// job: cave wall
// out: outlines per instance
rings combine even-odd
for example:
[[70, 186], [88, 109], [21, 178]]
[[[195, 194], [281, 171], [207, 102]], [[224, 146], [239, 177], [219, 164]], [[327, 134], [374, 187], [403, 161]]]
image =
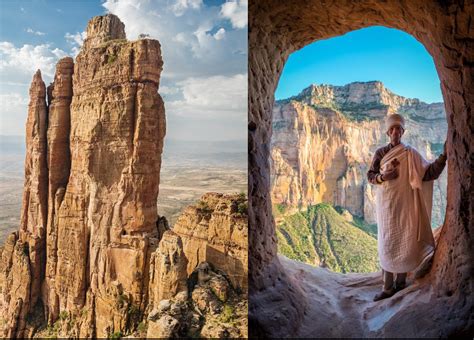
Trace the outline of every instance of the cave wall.
[[[249, 244], [250, 262], [249, 275], [250, 295], [249, 322], [255, 334], [271, 333], [284, 336], [293, 334], [304, 313], [306, 303], [298, 283], [289, 278], [276, 256], [277, 250], [274, 220], [272, 216], [270, 193], [270, 148], [272, 113], [275, 89], [287, 58], [293, 52], [313, 42], [341, 35], [354, 30], [375, 25], [380, 25], [405, 31], [422, 43], [433, 58], [441, 83], [448, 123], [448, 188], [446, 216], [430, 272], [423, 282], [432, 286], [433, 297], [450, 296], [449, 303], [439, 303], [437, 308], [445, 308], [444, 314], [452, 313], [453, 322], [448, 330], [438, 323], [439, 334], [450, 335], [463, 334], [473, 327], [473, 268], [474, 258], [472, 254], [474, 227], [472, 221], [473, 208], [472, 203], [473, 191], [472, 176], [474, 147], [472, 110], [474, 101], [474, 1], [382, 1], [372, 0], [350, 1], [301, 1], [284, 2], [276, 0], [250, 2], [249, 11], [249, 106], [248, 129], [249, 155], [249, 221], [250, 233]], [[268, 289], [268, 302], [289, 305], [282, 319], [273, 320], [273, 330], [265, 329], [265, 304], [252, 302], [252, 295], [265, 293]], [[269, 287], [280, 287], [270, 293]]]

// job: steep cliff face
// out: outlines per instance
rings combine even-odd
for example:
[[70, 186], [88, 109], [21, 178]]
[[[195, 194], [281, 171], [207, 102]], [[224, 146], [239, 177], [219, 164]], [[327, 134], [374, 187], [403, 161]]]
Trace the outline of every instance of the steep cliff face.
[[[126, 40], [123, 24], [114, 14], [92, 18], [87, 27], [87, 38], [75, 61], [68, 57], [58, 61], [53, 85], [46, 88], [39, 71], [34, 76], [30, 91], [30, 102], [27, 125], [24, 197], [19, 231], [10, 235], [1, 253], [0, 266], [0, 334], [6, 337], [114, 337], [126, 335], [141, 337], [200, 336], [224, 336], [241, 337], [246, 335], [247, 298], [246, 294], [247, 232], [246, 197], [215, 194], [205, 195], [200, 202], [207, 202], [205, 211], [187, 208], [176, 231], [170, 229], [165, 219], [157, 215], [157, 201], [165, 125], [164, 104], [158, 92], [162, 64], [160, 45], [156, 40], [146, 39], [130, 42]], [[185, 238], [203, 226], [206, 236], [204, 240]], [[189, 249], [197, 249], [203, 256], [195, 256]]]
[[226, 273], [234, 286], [246, 291], [248, 287], [248, 258], [247, 254], [248, 244], [247, 205], [245, 195], [208, 193], [202, 196], [198, 204], [187, 207], [180, 216], [173, 227], [173, 231], [179, 235], [183, 241], [183, 248], [188, 260], [187, 270], [190, 275], [198, 264], [204, 261], [213, 263], [216, 268]]
[[[6, 336], [29, 336], [33, 330], [26, 325], [26, 316], [31, 314], [38, 301], [47, 321], [53, 324], [61, 315], [76, 320], [67, 334], [78, 336], [107, 336], [112, 331], [130, 326], [130, 315], [116, 300], [125, 295], [129, 306], [141, 313], [145, 310], [150, 253], [155, 250], [159, 235], [156, 225], [158, 218], [156, 205], [165, 125], [164, 106], [158, 91], [162, 63], [159, 41], [147, 39], [131, 42], [126, 41], [124, 26], [115, 15], [92, 18], [87, 29], [87, 38], [75, 62], [70, 58], [63, 58], [58, 63], [53, 84], [46, 90], [39, 71], [34, 76], [30, 91], [30, 102], [27, 126], [27, 153], [25, 163], [25, 184], [20, 232], [9, 238], [10, 250], [3, 253], [4, 280], [2, 308], [7, 311], [4, 332]], [[8, 289], [15, 280], [20, 280], [25, 289]], [[16, 279], [21, 273], [24, 279]]]
[[[415, 99], [410, 99], [399, 96], [386, 89], [380, 81], [366, 83], [358, 82], [343, 86], [313, 85], [305, 89], [297, 96], [276, 102], [273, 109], [272, 160], [272, 202], [298, 208], [302, 208], [322, 202], [327, 202], [347, 208], [352, 214], [362, 217], [370, 223], [375, 223], [374, 194], [366, 179], [366, 173], [377, 148], [389, 142], [384, 130], [384, 119], [390, 113], [400, 113], [406, 117], [406, 132], [402, 140], [413, 146], [428, 159], [433, 160], [442, 150], [447, 131], [447, 123], [442, 103], [427, 104]], [[445, 206], [446, 184], [446, 176], [444, 173], [435, 185], [433, 219], [433, 224], [438, 225], [443, 222]]]

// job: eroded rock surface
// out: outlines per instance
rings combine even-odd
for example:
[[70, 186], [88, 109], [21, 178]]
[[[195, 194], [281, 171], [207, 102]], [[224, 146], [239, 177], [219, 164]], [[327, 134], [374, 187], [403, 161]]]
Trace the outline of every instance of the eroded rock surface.
[[[160, 235], [157, 228], [158, 215], [156, 206], [165, 126], [164, 106], [158, 91], [162, 62], [159, 41], [147, 39], [131, 42], [126, 40], [123, 23], [113, 14], [94, 18], [89, 22], [86, 41], [75, 61], [70, 58], [63, 58], [58, 62], [54, 82], [48, 89], [48, 106], [46, 102], [46, 89], [39, 72], [34, 76], [30, 91], [30, 102], [27, 126], [27, 154], [25, 162], [25, 184], [21, 225], [16, 248], [24, 244], [26, 257], [17, 261], [6, 255], [2, 262], [7, 271], [24, 262], [24, 270], [32, 279], [25, 297], [15, 297], [18, 313], [8, 313], [4, 334], [23, 336], [23, 324], [18, 327], [16, 323], [23, 322], [41, 294], [47, 320], [51, 323], [66, 316], [75, 321], [66, 334], [106, 337], [116, 330], [124, 331], [131, 324], [130, 309], [140, 314], [145, 311], [148, 288], [149, 258]], [[11, 311], [13, 302], [7, 302], [1, 306]]]
[[180, 216], [173, 227], [173, 231], [179, 235], [183, 241], [183, 246], [188, 262], [187, 268], [188, 274], [192, 273], [200, 262], [208, 262], [228, 275], [233, 285], [246, 291], [248, 286], [248, 257], [247, 253], [248, 241], [247, 212], [247, 203], [245, 195], [236, 195], [209, 193], [202, 196], [198, 204], [187, 207]]

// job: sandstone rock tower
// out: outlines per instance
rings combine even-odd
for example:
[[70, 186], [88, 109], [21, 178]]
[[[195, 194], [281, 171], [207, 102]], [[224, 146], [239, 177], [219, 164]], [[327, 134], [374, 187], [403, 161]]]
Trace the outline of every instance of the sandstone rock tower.
[[146, 307], [148, 292], [149, 258], [157, 248], [160, 235], [157, 228], [157, 200], [163, 141], [165, 134], [165, 115], [163, 102], [158, 92], [162, 63], [160, 44], [157, 40], [146, 39], [130, 42], [126, 40], [123, 22], [111, 14], [90, 19], [87, 29], [87, 38], [74, 64], [72, 58], [63, 58], [58, 63], [53, 84], [46, 90], [40, 71], [35, 74], [30, 89], [30, 100], [27, 124], [24, 197], [19, 231], [9, 236], [2, 254], [0, 284], [2, 291], [0, 302], [3, 318], [3, 337], [30, 337], [31, 331], [25, 324], [26, 316], [38, 312], [51, 322], [65, 316], [74, 319], [75, 336], [107, 336], [113, 329], [122, 329], [130, 321], [130, 311], [143, 312]]
[[133, 42], [126, 41], [123, 23], [113, 14], [93, 18], [88, 24], [86, 40], [76, 60], [64, 58], [58, 62], [53, 84], [46, 88], [39, 70], [34, 76], [31, 88], [27, 125], [24, 196], [19, 232], [10, 234], [0, 254], [0, 337], [39, 337], [98, 338], [129, 336], [154, 338], [165, 337], [247, 337], [247, 247], [248, 239], [246, 195], [210, 193], [203, 196], [197, 205], [187, 208], [172, 231], [164, 218], [157, 215], [157, 201], [165, 125], [164, 104], [158, 92], [162, 63], [159, 41], [144, 38]]

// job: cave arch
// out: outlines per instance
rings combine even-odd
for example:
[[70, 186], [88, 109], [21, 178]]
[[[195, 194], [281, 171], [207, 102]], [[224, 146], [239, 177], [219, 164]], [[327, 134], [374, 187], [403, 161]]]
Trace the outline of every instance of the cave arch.
[[[415, 300], [399, 309], [399, 313], [379, 327], [363, 329], [359, 335], [414, 336], [415, 327], [399, 328], [400, 322], [411, 322], [421, 316], [432, 322], [421, 326], [425, 336], [449, 336], [470, 334], [474, 328], [472, 286], [474, 256], [470, 250], [473, 246], [472, 201], [474, 190], [472, 180], [473, 156], [474, 152], [472, 111], [474, 104], [474, 52], [473, 1], [379, 1], [373, 0], [309, 1], [301, 0], [290, 2], [270, 0], [263, 2], [252, 1], [249, 8], [249, 122], [248, 128], [249, 156], [249, 204], [250, 300], [249, 315], [250, 329], [257, 335], [264, 334], [272, 336], [295, 336], [302, 325], [310, 303], [306, 290], [284, 266], [276, 255], [277, 248], [270, 196], [270, 170], [269, 165], [272, 111], [275, 89], [287, 58], [294, 51], [312, 42], [344, 34], [350, 31], [374, 25], [380, 25], [405, 31], [421, 42], [432, 56], [440, 79], [448, 123], [448, 187], [446, 217], [430, 272], [419, 283], [420, 292]], [[337, 334], [327, 330], [326, 336], [344, 336], [344, 330]], [[426, 308], [424, 301], [430, 301], [430, 307]], [[276, 309], [280, 310], [279, 315], [272, 315]]]
[[[272, 117], [271, 154], [270, 160], [271, 178], [271, 196], [278, 243], [278, 253], [298, 261], [316, 266], [326, 266], [331, 271], [366, 273], [379, 271], [378, 263], [375, 222], [375, 187], [367, 181], [366, 175], [376, 149], [388, 143], [389, 139], [383, 130], [382, 115], [392, 112], [393, 106], [386, 96], [402, 97], [408, 100], [398, 109], [408, 116], [403, 142], [415, 146], [428, 161], [434, 161], [440, 154], [446, 137], [447, 125], [444, 103], [439, 99], [432, 103], [426, 103], [420, 98], [421, 106], [411, 102], [414, 93], [402, 95], [403, 87], [416, 87], [421, 94], [422, 89], [434, 89], [437, 97], [441, 96], [439, 81], [432, 58], [421, 43], [405, 32], [380, 26], [371, 26], [342, 35], [309, 44], [289, 55], [276, 88]], [[446, 171], [433, 185], [433, 200], [432, 225], [437, 227], [443, 223], [446, 209]], [[390, 106], [378, 108], [369, 102], [375, 99], [363, 96], [373, 91], [382, 96], [376, 101]], [[326, 235], [320, 234], [327, 224], [314, 218], [321, 215], [334, 217]], [[351, 102], [368, 103], [362, 111]], [[339, 243], [343, 221], [346, 240]], [[345, 209], [349, 214], [333, 215], [332, 206], [338, 212]], [[426, 115], [428, 119], [441, 118], [426, 121], [414, 117]], [[420, 67], [430, 69], [429, 77], [422, 71]], [[362, 241], [366, 247], [357, 246]], [[364, 51], [372, 46], [377, 49]], [[437, 148], [434, 153], [429, 146]], [[336, 110], [342, 114], [333, 114]]]

